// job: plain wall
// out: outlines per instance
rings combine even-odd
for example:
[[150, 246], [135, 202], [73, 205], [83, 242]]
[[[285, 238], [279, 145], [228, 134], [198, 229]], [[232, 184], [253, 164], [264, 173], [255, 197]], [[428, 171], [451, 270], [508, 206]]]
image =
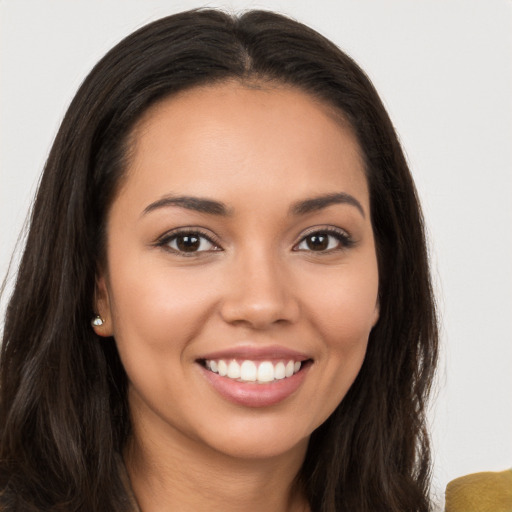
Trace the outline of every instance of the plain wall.
[[[430, 236], [433, 270], [442, 322], [443, 359], [440, 366], [437, 401], [431, 415], [435, 455], [434, 487], [441, 498], [446, 482], [465, 473], [512, 468], [512, 170], [512, 2], [508, 0], [431, 0], [427, 1], [309, 0], [233, 0], [207, 3], [236, 11], [249, 8], [265, 8], [288, 14], [320, 31], [349, 53], [366, 70], [382, 96], [403, 143], [422, 200]], [[124, 36], [149, 21], [171, 13], [205, 4], [196, 1], [100, 0], [4, 0], [0, 2], [0, 93], [0, 277], [4, 275], [35, 191], [41, 169], [64, 112], [83, 78], [100, 57]]]

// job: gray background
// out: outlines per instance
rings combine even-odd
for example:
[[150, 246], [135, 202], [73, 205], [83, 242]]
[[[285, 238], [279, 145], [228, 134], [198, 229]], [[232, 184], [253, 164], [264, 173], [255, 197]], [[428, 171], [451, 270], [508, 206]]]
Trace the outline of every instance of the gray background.
[[[508, 0], [431, 0], [427, 1], [309, 0], [218, 1], [205, 4], [195, 1], [103, 0], [0, 0], [0, 276], [4, 276], [37, 185], [39, 175], [61, 119], [77, 87], [97, 60], [125, 35], [149, 21], [174, 12], [203, 5], [220, 6], [236, 11], [249, 8], [265, 8], [288, 14], [320, 31], [353, 56], [372, 78], [383, 99], [403, 142], [423, 203], [430, 235], [433, 269], [442, 322], [443, 357], [437, 387], [438, 398], [430, 414], [436, 459], [434, 485], [440, 501], [447, 481], [470, 472], [505, 469], [512, 466], [512, 229], [512, 93], [512, 2]], [[12, 283], [15, 260], [8, 283]]]

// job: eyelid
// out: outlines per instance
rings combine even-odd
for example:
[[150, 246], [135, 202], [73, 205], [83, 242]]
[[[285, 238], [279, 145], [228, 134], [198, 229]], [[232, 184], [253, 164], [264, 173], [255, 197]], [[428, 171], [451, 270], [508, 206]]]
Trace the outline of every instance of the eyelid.
[[[220, 244], [218, 237], [214, 234], [202, 228], [194, 226], [185, 226], [169, 230], [158, 238], [153, 245], [157, 246], [176, 254], [187, 257], [196, 256], [221, 250], [223, 250]], [[188, 235], [197, 235], [202, 238], [206, 239], [210, 243], [215, 246], [215, 249], [202, 251], [192, 251], [189, 253], [180, 251], [170, 247], [168, 244], [179, 235]]]
[[[326, 254], [338, 251], [342, 251], [350, 248], [354, 246], [356, 242], [348, 231], [342, 228], [330, 225], [324, 226], [315, 226], [307, 229], [305, 232], [301, 233], [299, 241], [293, 246], [293, 250], [298, 252], [301, 251], [322, 254]], [[296, 248], [305, 241], [305, 239], [315, 234], [325, 234], [337, 238], [341, 247], [322, 251], [316, 251]]]

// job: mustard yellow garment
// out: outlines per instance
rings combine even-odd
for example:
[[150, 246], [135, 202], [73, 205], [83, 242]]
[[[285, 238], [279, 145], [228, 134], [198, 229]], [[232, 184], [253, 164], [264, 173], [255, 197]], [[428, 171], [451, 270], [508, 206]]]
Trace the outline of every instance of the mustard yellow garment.
[[445, 512], [512, 512], [512, 469], [501, 472], [484, 472], [467, 475], [456, 479], [449, 483], [446, 490], [446, 501]]

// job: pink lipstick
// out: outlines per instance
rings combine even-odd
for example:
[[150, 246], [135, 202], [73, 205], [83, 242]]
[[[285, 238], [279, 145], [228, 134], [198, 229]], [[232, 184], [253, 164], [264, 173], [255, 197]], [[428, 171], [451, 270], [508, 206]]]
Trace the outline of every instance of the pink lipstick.
[[224, 398], [233, 403], [248, 407], [267, 407], [277, 404], [292, 395], [301, 385], [310, 366], [311, 360], [306, 354], [280, 347], [240, 347], [208, 354], [198, 360], [204, 375], [215, 390]]

